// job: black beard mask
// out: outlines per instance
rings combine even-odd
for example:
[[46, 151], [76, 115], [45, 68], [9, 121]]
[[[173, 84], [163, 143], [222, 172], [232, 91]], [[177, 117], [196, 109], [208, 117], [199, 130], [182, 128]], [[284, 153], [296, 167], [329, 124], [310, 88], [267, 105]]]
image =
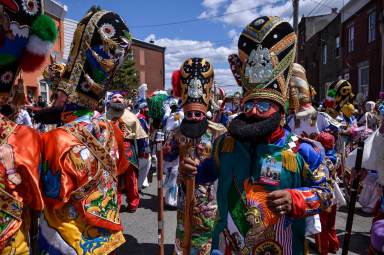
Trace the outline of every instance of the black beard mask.
[[64, 108], [62, 107], [47, 107], [35, 113], [34, 118], [34, 119], [37, 123], [48, 124], [60, 124], [61, 122], [61, 114], [64, 110]]
[[205, 119], [202, 121], [197, 122], [195, 121], [190, 121], [186, 119], [183, 119], [181, 124], [180, 126], [180, 130], [183, 135], [189, 138], [191, 138], [193, 139], [201, 137], [206, 131], [208, 127], [208, 123], [209, 124], [207, 119]]
[[247, 118], [244, 113], [235, 118], [230, 124], [228, 130], [231, 135], [236, 139], [242, 142], [250, 142], [254, 144], [256, 143], [265, 142], [265, 138], [274, 131], [280, 126], [281, 118], [281, 112], [276, 112], [266, 119], [251, 118]]
[[1, 105], [0, 108], [0, 113], [5, 116], [8, 117], [9, 117], [13, 114], [15, 113], [15, 109], [10, 105], [8, 104], [4, 104], [6, 105]]
[[126, 108], [124, 104], [119, 102], [113, 103], [112, 102], [109, 104], [109, 108], [114, 111], [119, 112], [123, 112], [125, 108]]

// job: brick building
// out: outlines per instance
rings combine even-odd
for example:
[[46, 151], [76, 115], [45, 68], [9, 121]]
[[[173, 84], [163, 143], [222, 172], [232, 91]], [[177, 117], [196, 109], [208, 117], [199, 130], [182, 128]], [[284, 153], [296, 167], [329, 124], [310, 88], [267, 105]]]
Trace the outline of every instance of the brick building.
[[309, 17], [303, 17], [300, 22], [299, 26], [298, 51], [298, 63], [304, 66], [307, 72], [307, 77], [310, 84], [316, 89], [317, 93], [316, 100], [319, 101], [325, 98], [326, 88], [327, 84], [339, 78], [341, 70], [340, 41], [340, 23], [341, 19], [335, 9], [331, 14]]
[[380, 25], [383, 21], [383, 0], [354, 0], [345, 5], [341, 12], [343, 69], [342, 72], [343, 77], [351, 82], [355, 93], [361, 93], [367, 99], [377, 99], [382, 86], [382, 75], [383, 69], [382, 56], [383, 52], [382, 44], [383, 36], [380, 32]]
[[154, 44], [155, 43], [149, 43], [135, 39], [132, 39], [132, 46], [134, 57], [135, 62], [135, 66], [139, 74], [139, 83], [141, 84], [146, 83], [148, 86], [148, 92], [150, 93], [156, 90], [164, 90], [165, 86], [165, 60], [164, 58], [165, 48]]
[[[66, 14], [67, 10], [67, 6], [53, 0], [44, 0], [44, 6], [45, 14], [51, 17], [55, 22], [58, 28], [58, 37], [52, 49], [51, 56], [59, 60], [62, 58], [64, 49], [64, 28], [63, 19]], [[46, 56], [45, 61], [41, 68], [33, 72], [29, 73], [22, 73], [22, 77], [24, 81], [25, 88], [26, 94], [30, 97], [36, 98], [37, 96], [41, 95], [45, 98], [49, 98], [49, 90], [48, 85], [41, 80], [43, 79], [42, 74], [46, 66], [50, 64], [50, 56]]]

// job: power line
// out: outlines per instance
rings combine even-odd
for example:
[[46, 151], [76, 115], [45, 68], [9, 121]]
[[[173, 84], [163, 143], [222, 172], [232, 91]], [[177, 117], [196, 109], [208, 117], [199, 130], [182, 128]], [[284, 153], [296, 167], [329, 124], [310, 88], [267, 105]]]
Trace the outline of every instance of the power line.
[[305, 16], [310, 16], [319, 6], [323, 4], [322, 2], [324, 2], [324, 0], [319, 1], [321, 2], [314, 0], [312, 0], [318, 4], [314, 6], [314, 8]]
[[155, 27], [168, 26], [195, 22], [207, 20], [222, 17], [237, 14], [242, 12], [247, 11], [253, 10], [259, 8], [259, 6], [254, 6], [256, 7], [241, 10], [234, 12], [227, 13], [216, 15], [210, 17], [200, 18], [191, 19], [178, 21], [166, 23], [156, 24], [147, 25], [131, 26], [131, 28], [146, 28]]

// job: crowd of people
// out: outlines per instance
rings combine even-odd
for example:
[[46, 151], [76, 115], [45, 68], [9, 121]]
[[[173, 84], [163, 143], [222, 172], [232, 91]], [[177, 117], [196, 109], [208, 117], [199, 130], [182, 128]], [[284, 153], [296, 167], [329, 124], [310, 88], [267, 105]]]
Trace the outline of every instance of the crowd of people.
[[[120, 214], [122, 199], [126, 199], [128, 212], [135, 213], [140, 204], [140, 192], [151, 184], [151, 168], [162, 165], [165, 175], [165, 182], [157, 182], [164, 187], [164, 203], [177, 209], [174, 254], [244, 254], [307, 254], [306, 236], [315, 236], [317, 248], [320, 254], [337, 253], [340, 245], [335, 228], [336, 214], [339, 207], [348, 204], [352, 180], [357, 179], [355, 169], [356, 149], [360, 141], [365, 141], [362, 169], [357, 176], [362, 179], [359, 201], [364, 211], [375, 216], [372, 226], [369, 250], [370, 254], [382, 254], [384, 247], [384, 201], [383, 196], [384, 174], [384, 157], [381, 148], [384, 132], [384, 94], [375, 102], [369, 100], [357, 106], [351, 84], [345, 80], [334, 81], [329, 87], [324, 101], [315, 108], [313, 101], [316, 93], [307, 80], [305, 69], [295, 62], [297, 37], [291, 25], [278, 17], [258, 17], [245, 27], [238, 40], [238, 53], [228, 56], [229, 67], [242, 92], [231, 96], [213, 89], [215, 71], [213, 65], [204, 57], [187, 58], [172, 75], [172, 90], [149, 93], [146, 84], [141, 85], [133, 98], [122, 84], [116, 89], [110, 83], [120, 65], [128, 55], [131, 45], [129, 29], [118, 14], [103, 10], [91, 10], [77, 25], [67, 65], [52, 63], [44, 73], [54, 92], [52, 104], [47, 105], [41, 97], [34, 106], [26, 100], [22, 79], [14, 84], [20, 70], [30, 71], [42, 64], [41, 56], [47, 54], [57, 32], [54, 22], [41, 12], [41, 2], [35, 2], [36, 8], [24, 5], [24, 1], [0, 1], [0, 16], [2, 21], [0, 49], [0, 74], [0, 254], [113, 254], [125, 241]], [[18, 24], [29, 31], [27, 38], [16, 30], [20, 28], [8, 24]]]

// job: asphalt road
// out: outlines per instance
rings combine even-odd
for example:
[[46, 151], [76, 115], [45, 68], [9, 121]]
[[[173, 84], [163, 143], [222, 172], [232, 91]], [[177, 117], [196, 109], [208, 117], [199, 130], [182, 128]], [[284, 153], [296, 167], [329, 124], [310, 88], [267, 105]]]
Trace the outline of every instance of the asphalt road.
[[[124, 227], [124, 231], [126, 239], [126, 243], [117, 250], [116, 255], [141, 255], [158, 254], [157, 223], [157, 184], [155, 182], [141, 194], [141, 201], [139, 209], [134, 213], [128, 213], [123, 205], [121, 216]], [[372, 218], [363, 213], [358, 207], [354, 218], [353, 231], [348, 254], [367, 254], [367, 250], [369, 243], [369, 234]], [[176, 224], [176, 211], [166, 207], [165, 215], [165, 255], [172, 254]], [[342, 241], [344, 237], [344, 232], [347, 215], [347, 208], [341, 208], [337, 213], [336, 227], [339, 239]], [[319, 254], [314, 251], [314, 240], [309, 237], [309, 246], [311, 249], [311, 254]], [[338, 253], [341, 254], [341, 248]]]

